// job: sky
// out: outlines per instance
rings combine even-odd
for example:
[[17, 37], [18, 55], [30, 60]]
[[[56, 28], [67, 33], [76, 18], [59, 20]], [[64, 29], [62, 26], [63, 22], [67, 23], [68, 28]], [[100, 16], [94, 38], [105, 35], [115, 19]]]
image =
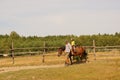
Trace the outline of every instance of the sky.
[[101, 33], [102, 34], [106, 33], [109, 34], [113, 34], [116, 32], [120, 32], [120, 0], [0, 0], [0, 35], [9, 34], [12, 32], [10, 31], [16, 31], [19, 35], [24, 36], [39, 36], [58, 35], [78, 35], [76, 36], [83, 35], [89, 35]]

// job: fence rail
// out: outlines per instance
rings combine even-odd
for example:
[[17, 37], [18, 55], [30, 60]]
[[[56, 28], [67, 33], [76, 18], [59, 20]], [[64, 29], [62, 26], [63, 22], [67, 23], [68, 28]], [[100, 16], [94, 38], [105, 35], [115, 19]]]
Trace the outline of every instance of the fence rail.
[[[17, 53], [18, 54], [28, 54], [37, 53], [41, 53], [43, 58], [42, 61], [44, 64], [45, 60], [45, 56], [54, 56], [52, 55], [45, 54], [47, 53], [49, 49], [53, 49], [57, 51], [57, 49], [60, 47], [46, 47], [45, 45], [45, 41], [43, 47], [35, 47], [21, 48], [14, 48], [13, 42], [12, 41], [11, 48], [12, 49], [7, 49], [10, 53], [9, 53], [12, 57], [13, 63], [13, 65], [15, 61], [14, 60], [14, 59]], [[85, 47], [89, 54], [89, 51], [92, 51], [95, 58], [96, 61], [96, 51], [100, 50], [109, 51], [114, 50], [115, 49], [120, 51], [120, 45], [114, 46], [97, 46], [96, 47], [95, 42], [93, 39], [93, 46], [84, 46], [83, 45], [84, 49]], [[7, 54], [0, 53], [0, 56], [7, 56]], [[0, 49], [0, 51], [2, 51], [7, 50], [5, 49]], [[36, 51], [32, 50], [34, 49], [38, 49]], [[21, 52], [19, 52], [20, 49]], [[27, 51], [24, 51], [25, 50]]]
[[[13, 51], [15, 55], [16, 54], [20, 54], [33, 53], [43, 53], [45, 49], [45, 53], [53, 51], [54, 50], [48, 50], [50, 49], [54, 49], [56, 52], [59, 47], [30, 47], [28, 48], [20, 48], [6, 49], [11, 52]], [[87, 50], [89, 50], [93, 51], [94, 49], [98, 50], [102, 50], [107, 51], [116, 50], [120, 51], [120, 46], [82, 46]], [[5, 54], [12, 54], [10, 53], [0, 53], [0, 57], [1, 56]], [[36, 51], [32, 51], [32, 49], [38, 49]], [[7, 50], [5, 49], [0, 49], [0, 51]], [[27, 51], [24, 51], [25, 49]], [[20, 49], [21, 51], [19, 51]], [[89, 52], [90, 51], [88, 51], [88, 52]], [[22, 50], [23, 50], [23, 51], [22, 51]]]

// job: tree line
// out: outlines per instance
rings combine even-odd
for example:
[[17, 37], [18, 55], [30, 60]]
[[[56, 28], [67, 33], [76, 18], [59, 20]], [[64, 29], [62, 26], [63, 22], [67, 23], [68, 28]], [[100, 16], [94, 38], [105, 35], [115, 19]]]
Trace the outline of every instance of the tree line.
[[21, 48], [36, 47], [44, 47], [44, 43], [45, 41], [45, 46], [48, 47], [57, 47], [64, 46], [65, 44], [66, 39], [68, 41], [70, 41], [72, 37], [75, 40], [76, 44], [76, 45], [85, 46], [91, 46], [93, 45], [92, 42], [94, 39], [96, 43], [96, 46], [113, 46], [120, 45], [120, 32], [116, 32], [115, 34], [102, 34], [98, 33], [100, 34], [88, 35], [82, 35], [78, 36], [74, 35], [59, 35], [47, 36], [43, 37], [37, 36], [30, 36], [26, 37], [24, 36], [20, 36], [17, 32], [13, 31], [9, 34], [4, 35], [0, 35], [0, 50], [5, 49], [6, 52], [7, 50], [11, 49], [11, 45], [12, 41], [14, 44], [14, 48]]

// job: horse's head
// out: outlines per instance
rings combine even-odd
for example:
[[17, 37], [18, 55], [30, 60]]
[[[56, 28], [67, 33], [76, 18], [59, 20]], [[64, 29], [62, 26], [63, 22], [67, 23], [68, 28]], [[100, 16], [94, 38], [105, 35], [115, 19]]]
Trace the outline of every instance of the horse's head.
[[58, 48], [58, 57], [60, 57], [65, 49], [65, 47], [62, 47]]

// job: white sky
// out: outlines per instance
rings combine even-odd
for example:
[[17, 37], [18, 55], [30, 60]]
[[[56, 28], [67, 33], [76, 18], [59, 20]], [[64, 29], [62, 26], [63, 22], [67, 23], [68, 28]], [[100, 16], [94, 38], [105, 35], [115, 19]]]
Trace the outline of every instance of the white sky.
[[19, 34], [25, 36], [31, 36], [35, 35], [39, 36], [56, 35], [67, 35], [71, 34], [76, 35], [88, 35], [102, 33], [100, 34], [107, 33], [112, 34], [116, 32], [120, 32], [120, 0], [0, 0], [0, 34], [8, 34], [12, 31], [16, 31]]

